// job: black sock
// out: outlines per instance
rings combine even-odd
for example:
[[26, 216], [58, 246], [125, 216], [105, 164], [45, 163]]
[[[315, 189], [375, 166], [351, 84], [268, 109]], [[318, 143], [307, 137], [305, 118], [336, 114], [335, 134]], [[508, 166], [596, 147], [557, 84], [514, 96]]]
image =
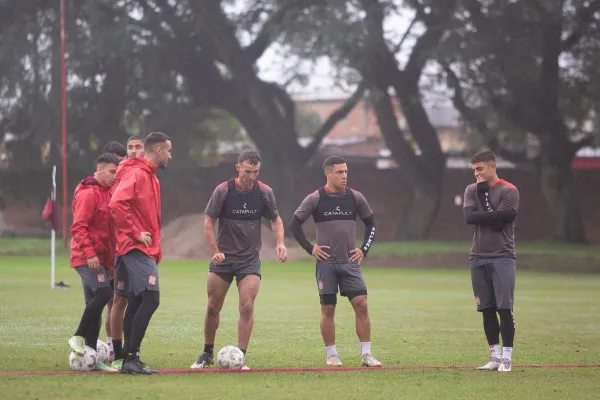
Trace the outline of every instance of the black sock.
[[482, 310], [484, 330], [489, 346], [499, 344], [500, 330], [500, 325], [497, 317], [495, 308], [487, 308]]
[[204, 347], [204, 353], [207, 353], [212, 354], [214, 350], [214, 344], [205, 344]]
[[113, 339], [113, 346], [115, 354], [115, 360], [118, 360], [123, 358], [122, 349], [122, 340]]
[[503, 347], [513, 347], [514, 342], [515, 330], [515, 324], [513, 315], [512, 310], [504, 309], [497, 311], [500, 316], [500, 329], [503, 343]]
[[243, 353], [245, 355], [247, 350], [245, 349], [240, 349]]
[[131, 335], [128, 341], [128, 347], [127, 352], [129, 356], [133, 356], [138, 353], [150, 321], [153, 314], [159, 306], [159, 292], [146, 290], [140, 294], [142, 301], [138, 309], [133, 318], [131, 326]]
[[98, 288], [94, 294], [94, 297], [87, 303], [75, 335], [84, 337], [86, 341], [86, 345], [96, 349], [96, 346], [99, 334], [100, 326], [100, 320], [103, 310], [110, 298], [111, 294], [111, 290], [109, 287], [105, 288]]
[[124, 317], [124, 321], [123, 334], [125, 341], [123, 349], [126, 355], [128, 352], [130, 339], [132, 327], [133, 319], [142, 302], [142, 298], [141, 295], [136, 296], [133, 292], [130, 292], [128, 298], [128, 302], [126, 310]]

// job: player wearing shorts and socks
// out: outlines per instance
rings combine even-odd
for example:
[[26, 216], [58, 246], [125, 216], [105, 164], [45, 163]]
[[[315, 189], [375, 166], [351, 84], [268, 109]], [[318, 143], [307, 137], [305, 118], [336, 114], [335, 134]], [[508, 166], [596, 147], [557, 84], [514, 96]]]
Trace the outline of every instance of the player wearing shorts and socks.
[[[476, 179], [476, 183], [468, 185], [465, 191], [463, 208], [465, 221], [470, 225], [474, 225], [472, 245], [469, 258], [472, 284], [478, 311], [482, 313], [484, 330], [490, 351], [490, 361], [477, 370], [496, 370], [508, 373], [512, 368], [512, 355], [515, 332], [515, 324], [513, 315], [514, 293], [516, 277], [516, 262], [514, 233], [515, 221], [519, 208], [519, 192], [515, 185], [497, 177], [495, 155], [489, 151], [481, 151], [474, 155], [471, 162]], [[503, 342], [502, 350], [500, 346], [500, 334]]]
[[127, 160], [132, 163], [131, 170], [124, 174], [112, 196], [109, 207], [117, 228], [117, 253], [120, 265], [125, 267], [128, 275], [128, 302], [124, 322], [124, 333], [126, 340], [121, 374], [151, 374], [156, 372], [145, 365], [140, 359], [139, 354], [141, 345], [151, 318], [159, 305], [159, 278], [158, 265], [162, 257], [160, 242], [161, 230], [161, 208], [160, 185], [155, 173], [159, 169], [165, 169], [171, 157], [171, 141], [167, 135], [157, 132], [148, 134], [144, 142], [145, 156]]
[[[294, 214], [290, 221], [290, 228], [299, 244], [317, 259], [316, 266], [316, 278], [322, 312], [320, 327], [326, 350], [326, 365], [331, 366], [342, 366], [335, 344], [335, 327], [334, 318], [339, 286], [340, 295], [348, 298], [356, 314], [356, 329], [361, 348], [362, 366], [377, 367], [383, 365], [371, 355], [371, 328], [367, 305], [367, 288], [359, 264], [369, 251], [375, 237], [375, 222], [373, 213], [364, 196], [359, 192], [347, 187], [348, 167], [342, 158], [334, 156], [324, 161], [324, 170], [327, 180], [327, 184], [306, 197]], [[317, 244], [313, 245], [308, 241], [302, 229], [302, 225], [311, 215], [315, 221], [317, 232]], [[360, 248], [355, 247], [356, 223], [357, 216], [365, 223], [365, 234], [364, 241]]]
[[[257, 180], [260, 169], [260, 156], [255, 150], [249, 149], [240, 153], [236, 167], [239, 177], [220, 184], [214, 191], [206, 208], [204, 229], [207, 240], [213, 253], [207, 279], [208, 302], [204, 325], [205, 342], [203, 352], [191, 368], [204, 368], [214, 363], [214, 342], [225, 297], [234, 278], [238, 286], [239, 300], [238, 346], [245, 355], [253, 326], [254, 302], [259, 290], [261, 275], [261, 265], [259, 255], [261, 247], [261, 219], [265, 218], [270, 220], [276, 239], [276, 256], [281, 263], [287, 260], [287, 250], [284, 243], [284, 225], [279, 215], [274, 194], [270, 187]], [[218, 232], [215, 237], [215, 224], [218, 219]], [[249, 369], [244, 363], [243, 369]]]
[[[97, 169], [94, 175], [86, 178], [76, 187], [72, 205], [73, 221], [71, 232], [70, 266], [76, 270], [81, 277], [86, 306], [75, 334], [68, 342], [72, 351], [80, 355], [84, 354], [86, 345], [95, 350], [100, 331], [102, 311], [112, 296], [112, 292], [109, 281], [110, 272], [114, 267], [114, 243], [111, 238], [112, 232], [112, 222], [109, 212], [110, 188], [114, 185], [116, 172], [119, 160], [114, 154], [104, 153], [97, 160]], [[103, 371], [117, 371], [99, 361], [93, 369]]]

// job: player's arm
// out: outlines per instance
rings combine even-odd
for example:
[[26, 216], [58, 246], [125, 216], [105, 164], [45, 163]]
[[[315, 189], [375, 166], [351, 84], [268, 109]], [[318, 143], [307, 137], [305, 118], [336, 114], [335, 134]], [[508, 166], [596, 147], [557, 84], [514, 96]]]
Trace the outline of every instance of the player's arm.
[[269, 187], [265, 185], [266, 186], [261, 186], [261, 194], [262, 198], [265, 208], [264, 217], [270, 220], [271, 224], [272, 230], [276, 239], [276, 246], [284, 245], [284, 225], [282, 220], [279, 214], [277, 204], [273, 190]]
[[132, 205], [136, 197], [137, 174], [133, 172], [123, 177], [111, 198], [109, 205], [110, 212], [113, 217], [118, 231], [128, 236], [134, 240], [140, 240], [141, 232], [136, 227], [133, 221], [132, 212]]
[[473, 206], [469, 207], [465, 206], [463, 210], [465, 219], [468, 224], [483, 224], [506, 223], [512, 223], [516, 218], [519, 200], [519, 194], [517, 189], [509, 189], [503, 196], [497, 210], [493, 211], [479, 211]]
[[204, 231], [207, 242], [213, 254], [220, 253], [218, 246], [215, 229], [216, 219], [206, 214], [204, 224]]
[[214, 263], [219, 263], [224, 260], [224, 256], [219, 248], [216, 233], [216, 223], [221, 214], [221, 211], [226, 200], [227, 192], [227, 184], [221, 184], [215, 188], [209, 200], [205, 209], [204, 234], [210, 249], [211, 249], [213, 255], [212, 259]]
[[85, 190], [79, 193], [74, 200], [73, 219], [73, 223], [71, 227], [71, 234], [74, 241], [80, 249], [82, 249], [87, 260], [96, 256], [96, 254], [92, 240], [89, 234], [89, 226], [93, 217], [96, 206], [96, 198], [92, 190]]
[[360, 192], [354, 191], [354, 195], [356, 200], [357, 206], [357, 212], [362, 221], [365, 226], [365, 230], [364, 235], [363, 242], [360, 248], [365, 258], [375, 239], [376, 226], [376, 222], [374, 214], [367, 201], [365, 197]]
[[318, 203], [318, 198], [313, 194], [306, 197], [298, 208], [294, 213], [289, 222], [289, 227], [294, 237], [299, 244], [308, 254], [312, 255], [313, 253], [314, 246], [307, 238], [303, 230], [302, 225], [313, 213]]

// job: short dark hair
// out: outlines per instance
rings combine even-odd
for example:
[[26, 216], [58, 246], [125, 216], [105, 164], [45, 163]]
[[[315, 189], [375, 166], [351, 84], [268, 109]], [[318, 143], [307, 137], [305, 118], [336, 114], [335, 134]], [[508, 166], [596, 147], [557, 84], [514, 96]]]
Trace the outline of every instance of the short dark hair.
[[240, 164], [244, 162], [247, 162], [251, 165], [256, 165], [261, 162], [261, 159], [259, 153], [254, 149], [244, 149], [239, 155], [238, 159], [238, 163]]
[[172, 140], [166, 134], [159, 132], [152, 132], [145, 138], [144, 142], [144, 146], [146, 150], [153, 150], [156, 145], [164, 143], [167, 141]]
[[110, 164], [119, 165], [120, 161], [120, 160], [114, 153], [106, 152], [97, 157], [96, 164], [101, 164], [105, 163], [106, 164]]
[[110, 141], [105, 145], [103, 149], [103, 153], [109, 153], [114, 154], [120, 157], [126, 157], [127, 155], [127, 151], [125, 147], [120, 143], [116, 141]]
[[471, 160], [471, 164], [473, 164], [483, 162], [495, 162], [496, 158], [493, 152], [488, 150], [483, 150], [478, 152], [473, 156]]
[[338, 156], [330, 156], [324, 161], [323, 168], [324, 170], [332, 166], [341, 164], [345, 164], [346, 162], [344, 159]]
[[141, 136], [137, 135], [132, 135], [134, 136], [130, 136], [127, 141], [127, 144], [131, 142], [132, 141], [136, 140], [144, 142], [144, 140]]

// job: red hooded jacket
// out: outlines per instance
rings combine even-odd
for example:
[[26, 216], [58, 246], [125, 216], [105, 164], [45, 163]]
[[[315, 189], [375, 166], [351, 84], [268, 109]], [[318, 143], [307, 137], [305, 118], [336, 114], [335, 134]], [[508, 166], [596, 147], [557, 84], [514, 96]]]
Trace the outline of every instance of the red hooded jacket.
[[[109, 204], [109, 208], [116, 227], [116, 251], [117, 255], [123, 255], [135, 249], [140, 250], [159, 263], [162, 257], [162, 252], [160, 244], [161, 230], [161, 208], [160, 185], [155, 173], [158, 168], [154, 166], [143, 157], [137, 157], [124, 162], [117, 176], [117, 184]], [[150, 232], [152, 243], [149, 247], [138, 241], [141, 232]]]
[[86, 265], [88, 259], [95, 256], [99, 258], [100, 264], [108, 268], [114, 268], [115, 243], [112, 237], [113, 228], [108, 206], [110, 199], [110, 187], [103, 185], [91, 175], [80, 182], [76, 188], [72, 205], [73, 221], [71, 231], [70, 266], [75, 267]]

